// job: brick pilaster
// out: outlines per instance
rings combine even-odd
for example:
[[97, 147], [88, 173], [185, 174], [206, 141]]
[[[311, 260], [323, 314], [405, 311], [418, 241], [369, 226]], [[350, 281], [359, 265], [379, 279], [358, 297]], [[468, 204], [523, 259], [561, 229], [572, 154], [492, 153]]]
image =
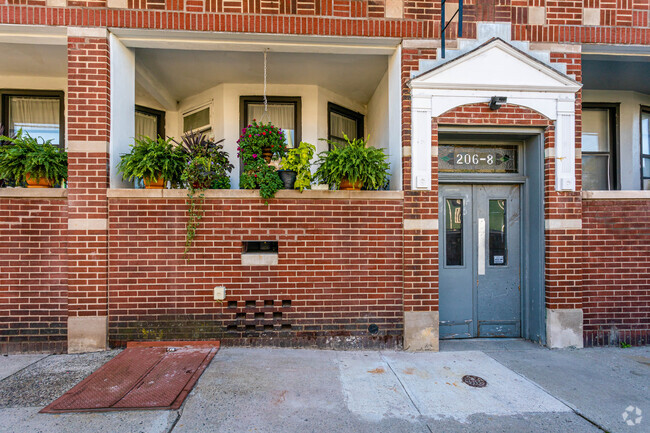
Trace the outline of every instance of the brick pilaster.
[[109, 186], [108, 169], [108, 150], [110, 115], [109, 49], [106, 31], [94, 29], [69, 29], [68, 40], [68, 146], [69, 162], [68, 201], [69, 229], [68, 256], [69, 348], [70, 352], [103, 349], [106, 345], [107, 289], [107, 232], [108, 210], [106, 193]]

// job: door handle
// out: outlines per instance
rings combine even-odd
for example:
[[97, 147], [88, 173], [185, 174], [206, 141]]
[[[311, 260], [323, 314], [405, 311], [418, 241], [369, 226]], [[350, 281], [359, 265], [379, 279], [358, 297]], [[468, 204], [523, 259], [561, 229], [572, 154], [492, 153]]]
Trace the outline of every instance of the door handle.
[[486, 230], [484, 218], [478, 218], [478, 256], [477, 260], [478, 270], [478, 275], [485, 275], [485, 230]]

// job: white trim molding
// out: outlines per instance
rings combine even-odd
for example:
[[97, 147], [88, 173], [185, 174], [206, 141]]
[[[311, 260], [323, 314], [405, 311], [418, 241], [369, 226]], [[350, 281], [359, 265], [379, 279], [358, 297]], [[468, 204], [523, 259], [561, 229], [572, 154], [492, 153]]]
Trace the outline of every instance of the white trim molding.
[[67, 27], [67, 36], [70, 37], [98, 38], [108, 38], [108, 32], [106, 28], [98, 27]]
[[67, 146], [67, 151], [71, 153], [79, 152], [92, 153], [108, 153], [109, 147], [109, 142], [105, 141], [68, 141]]
[[408, 84], [411, 89], [412, 111], [412, 190], [430, 189], [431, 170], [430, 166], [431, 150], [431, 119], [425, 116], [438, 117], [455, 108], [464, 105], [489, 102], [494, 95], [507, 97], [507, 103], [532, 109], [556, 123], [556, 141], [553, 153], [557, 160], [555, 186], [557, 191], [575, 191], [575, 93], [581, 88], [581, 84], [565, 74], [499, 38], [493, 38], [473, 50], [440, 64], [412, 79]]

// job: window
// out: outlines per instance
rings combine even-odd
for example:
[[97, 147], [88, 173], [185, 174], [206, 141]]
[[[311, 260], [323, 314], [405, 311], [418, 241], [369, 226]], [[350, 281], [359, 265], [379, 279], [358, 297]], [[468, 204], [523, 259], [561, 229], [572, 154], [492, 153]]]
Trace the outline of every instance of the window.
[[641, 116], [641, 189], [646, 190], [650, 190], [650, 107], [642, 107]]
[[344, 144], [346, 144], [344, 133], [351, 141], [356, 138], [363, 138], [364, 132], [364, 117], [363, 115], [330, 102], [328, 105], [328, 140]]
[[582, 116], [582, 176], [583, 190], [605, 190], [616, 189], [616, 116], [617, 106], [600, 104], [584, 104]]
[[144, 136], [152, 138], [165, 137], [165, 112], [142, 106], [135, 105], [135, 138]]
[[5, 127], [5, 135], [12, 136], [21, 129], [33, 137], [41, 137], [46, 140], [52, 140], [53, 144], [64, 147], [64, 95], [63, 91], [4, 90], [0, 92], [2, 96], [2, 123]]
[[201, 132], [209, 136], [211, 131], [210, 114], [210, 106], [204, 106], [197, 109], [184, 113], [183, 118], [183, 133], [194, 132]]
[[271, 96], [267, 97], [267, 112], [264, 111], [264, 101], [262, 96], [242, 96], [240, 100], [241, 118], [242, 129], [244, 128], [254, 120], [265, 123], [271, 122], [275, 126], [283, 130], [287, 141], [287, 147], [291, 148], [295, 147], [300, 143], [301, 137], [301, 101], [300, 97], [275, 97]]

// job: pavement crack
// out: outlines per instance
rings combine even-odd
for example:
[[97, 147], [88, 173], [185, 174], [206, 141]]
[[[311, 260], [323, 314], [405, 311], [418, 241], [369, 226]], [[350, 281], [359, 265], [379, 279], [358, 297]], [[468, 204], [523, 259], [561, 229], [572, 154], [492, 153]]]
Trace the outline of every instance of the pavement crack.
[[[420, 418], [424, 418], [423, 414], [408, 391], [404, 384], [400, 378], [396, 373], [392, 366], [389, 362], [384, 356], [380, 350], [379, 354], [382, 360], [386, 364], [397, 380], [411, 403], [418, 413]], [[424, 424], [430, 433], [434, 433], [433, 432], [428, 424], [428, 423], [424, 422]]]

